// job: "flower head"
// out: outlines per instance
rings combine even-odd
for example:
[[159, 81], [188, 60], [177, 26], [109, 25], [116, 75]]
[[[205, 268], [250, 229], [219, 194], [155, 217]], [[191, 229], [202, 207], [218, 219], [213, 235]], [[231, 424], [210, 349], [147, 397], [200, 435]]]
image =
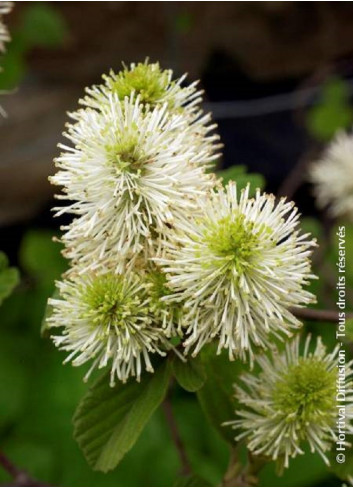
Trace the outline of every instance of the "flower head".
[[324, 207], [328, 206], [328, 210], [333, 217], [346, 217], [353, 221], [353, 136], [345, 133], [340, 133], [330, 145], [321, 159], [312, 165], [310, 172], [310, 179], [314, 183], [317, 202], [320, 207]]
[[219, 350], [228, 348], [230, 359], [237, 355], [245, 360], [248, 351], [252, 360], [254, 346], [267, 347], [275, 335], [279, 337], [283, 333], [289, 335], [292, 328], [298, 327], [300, 323], [289, 311], [290, 306], [314, 302], [314, 296], [303, 288], [311, 277], [309, 256], [314, 242], [308, 239], [308, 235], [301, 235], [297, 229], [299, 216], [294, 204], [281, 199], [277, 204], [274, 196], [257, 192], [255, 198], [249, 198], [249, 186], [238, 195], [236, 185], [230, 182], [226, 189], [212, 191], [209, 199], [200, 204], [203, 214], [190, 220], [187, 231], [177, 233], [174, 241], [165, 242], [166, 255], [158, 259], [168, 277], [168, 284], [174, 293], [165, 300], [185, 300], [185, 320], [188, 324], [185, 346], [196, 354], [204, 344], [214, 338], [218, 339]]
[[166, 106], [169, 113], [181, 115], [188, 121], [188, 130], [191, 144], [199, 147], [199, 150], [213, 153], [213, 161], [219, 156], [216, 152], [221, 146], [218, 142], [219, 138], [214, 132], [217, 126], [211, 123], [211, 114], [205, 114], [200, 107], [203, 91], [197, 89], [197, 82], [184, 86], [186, 74], [177, 80], [173, 80], [173, 70], [162, 70], [159, 63], [149, 63], [147, 59], [144, 63], [132, 63], [129, 67], [124, 65], [122, 70], [117, 73], [111, 71], [109, 75], [103, 75], [103, 83], [86, 89], [86, 96], [79, 102], [85, 106], [98, 110], [110, 102], [111, 94], [121, 100], [132, 95], [138, 96], [140, 101], [144, 106], [146, 110], [152, 110], [156, 107]]
[[[276, 351], [269, 357], [264, 355], [256, 358], [261, 370], [260, 375], [244, 374], [242, 378], [245, 387], [236, 386], [236, 396], [242, 409], [237, 412], [238, 420], [228, 423], [241, 432], [236, 439], [246, 439], [248, 449], [256, 455], [262, 455], [278, 461], [280, 467], [288, 467], [289, 459], [304, 453], [302, 446], [304, 442], [308, 442], [312, 452], [318, 452], [327, 464], [329, 460], [325, 454], [336, 440], [337, 407], [336, 402], [336, 393], [338, 378], [338, 345], [332, 353], [327, 352], [319, 337], [314, 352], [309, 352], [310, 336], [306, 339], [303, 355], [299, 350], [299, 335], [293, 340], [287, 344], [284, 352], [280, 354]], [[353, 426], [351, 422], [353, 417], [352, 361], [345, 366], [345, 378], [347, 430], [353, 434]]]
[[169, 303], [165, 300], [172, 292], [168, 285], [166, 275], [156, 267], [151, 268], [149, 265], [146, 274], [146, 279], [150, 284], [149, 292], [151, 300], [151, 307], [156, 318], [158, 318], [163, 329], [168, 337], [173, 337], [178, 335], [181, 337], [183, 336], [184, 316], [183, 304], [173, 303], [174, 302]]
[[153, 311], [149, 291], [150, 285], [135, 274], [116, 275], [112, 273], [100, 275], [91, 274], [70, 278], [58, 283], [59, 297], [48, 300], [53, 309], [47, 323], [52, 327], [64, 327], [62, 334], [53, 336], [56, 346], [70, 353], [66, 360], [71, 361], [75, 367], [92, 360], [93, 364], [87, 374], [86, 379], [94, 368], [104, 368], [111, 362], [111, 384], [114, 385], [115, 378], [125, 381], [129, 376], [136, 376], [139, 380], [142, 370], [153, 371], [149, 354], [156, 353], [163, 355], [168, 346], [165, 333]]
[[3, 22], [3, 16], [9, 13], [11, 10], [13, 6], [13, 2], [1, 1], [0, 2], [0, 52], [4, 52], [5, 48], [5, 43], [9, 41], [10, 41], [10, 36], [7, 29], [6, 25]]
[[58, 214], [66, 212], [78, 215], [66, 229], [63, 240], [67, 247], [66, 256], [75, 264], [80, 263], [82, 271], [99, 267], [115, 268], [120, 272], [124, 270], [125, 262], [154, 246], [158, 236], [163, 235], [173, 226], [186, 220], [186, 215], [197, 211], [196, 199], [204, 194], [206, 190], [214, 185], [214, 177], [205, 173], [204, 165], [212, 160], [213, 155], [201, 149], [190, 140], [187, 122], [183, 116], [169, 114], [165, 105], [147, 113], [140, 102], [132, 96], [121, 102], [116, 95], [110, 94], [108, 103], [98, 111], [90, 108], [73, 113], [74, 123], [68, 125], [67, 138], [73, 143], [73, 147], [61, 146], [63, 152], [56, 162], [59, 171], [51, 179], [52, 183], [63, 187], [64, 198], [74, 201], [72, 205], [58, 208]]
[[102, 97], [106, 96], [111, 93], [116, 94], [122, 101], [125, 97], [129, 97], [133, 92], [140, 97], [141, 103], [146, 104], [153, 108], [157, 105], [162, 105], [166, 102], [169, 110], [177, 110], [184, 106], [195, 105], [201, 101], [202, 92], [197, 90], [197, 81], [183, 88], [182, 84], [186, 77], [186, 75], [175, 81], [172, 80], [173, 74], [172, 70], [162, 70], [159, 63], [149, 63], [147, 59], [144, 63], [132, 63], [129, 67], [124, 65], [122, 70], [116, 73], [112, 70], [108, 75], [103, 75], [104, 84], [85, 89], [87, 95], [82, 101], [83, 104], [99, 108], [102, 102]]

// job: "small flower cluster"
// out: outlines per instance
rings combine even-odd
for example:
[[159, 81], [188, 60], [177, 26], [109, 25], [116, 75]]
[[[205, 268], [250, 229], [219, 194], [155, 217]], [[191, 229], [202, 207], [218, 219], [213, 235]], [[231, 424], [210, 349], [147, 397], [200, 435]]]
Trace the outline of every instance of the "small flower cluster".
[[342, 132], [337, 135], [320, 160], [314, 163], [310, 169], [310, 179], [314, 185], [315, 192], [318, 206], [322, 208], [327, 208], [332, 217], [339, 218], [346, 218], [353, 222], [353, 135]]
[[166, 253], [158, 261], [166, 271], [173, 294], [165, 299], [167, 303], [175, 301], [183, 302], [185, 307], [186, 337], [184, 343], [187, 351], [192, 350], [195, 356], [203, 346], [213, 338], [218, 338], [218, 351], [227, 348], [231, 360], [235, 357], [253, 360], [253, 348], [268, 348], [276, 337], [289, 336], [293, 328], [298, 328], [301, 324], [289, 311], [290, 306], [313, 303], [316, 298], [304, 288], [310, 278], [315, 278], [310, 271], [310, 256], [314, 243], [307, 234], [301, 235], [297, 230], [299, 215], [293, 203], [281, 199], [277, 204], [273, 195], [261, 194], [258, 189], [254, 198], [249, 198], [249, 185], [238, 194], [236, 183], [230, 182], [225, 189], [210, 190], [208, 199], [202, 202], [202, 215], [190, 216], [187, 227], [175, 234], [174, 239], [163, 243]]
[[104, 367], [111, 361], [111, 384], [115, 378], [125, 381], [130, 375], [139, 378], [143, 369], [152, 370], [151, 353], [164, 354], [171, 347], [171, 339], [177, 337], [186, 354], [197, 355], [203, 345], [215, 339], [218, 343], [218, 350], [227, 349], [231, 360], [237, 357], [253, 362], [255, 350], [269, 348], [275, 338], [289, 336], [301, 323], [290, 313], [290, 307], [308, 304], [316, 299], [304, 289], [312, 276], [309, 259], [314, 242], [298, 231], [299, 215], [293, 203], [257, 191], [254, 198], [249, 197], [249, 187], [238, 192], [235, 182], [223, 189], [213, 173], [208, 171], [213, 160], [218, 157], [219, 143], [209, 116], [200, 109], [201, 94], [195, 83], [184, 87], [184, 77], [173, 82], [171, 71], [146, 61], [103, 76], [103, 84], [87, 89], [79, 110], [73, 113], [65, 135], [72, 145], [61, 145], [62, 152], [56, 163], [58, 171], [50, 180], [63, 189], [60, 197], [66, 204], [56, 208], [57, 215], [70, 212], [75, 217], [63, 230], [64, 255], [69, 259], [71, 267], [65, 279], [58, 283], [59, 298], [50, 301], [54, 311], [48, 321], [51, 327], [64, 327], [64, 333], [54, 336], [55, 344], [69, 352], [68, 359], [78, 366], [92, 359], [94, 367]]
[[[306, 339], [303, 353], [300, 355], [300, 342], [298, 334], [295, 339], [287, 344], [284, 352], [280, 354], [276, 351], [272, 354], [272, 358], [263, 355], [256, 358], [261, 370], [260, 375], [245, 374], [242, 379], [245, 387], [236, 386], [236, 396], [242, 408], [237, 413], [238, 419], [230, 423], [236, 429], [240, 431], [237, 440], [245, 438], [249, 449], [255, 455], [263, 456], [276, 460], [280, 469], [288, 467], [290, 459], [304, 453], [303, 444], [308, 442], [311, 452], [318, 452], [326, 463], [330, 464], [327, 455], [337, 437], [338, 428], [336, 399], [337, 385], [338, 346], [329, 354], [319, 338], [313, 351], [310, 351], [310, 335]], [[353, 434], [353, 360], [345, 366], [345, 379], [344, 384], [345, 400], [339, 404], [345, 405], [346, 434]]]

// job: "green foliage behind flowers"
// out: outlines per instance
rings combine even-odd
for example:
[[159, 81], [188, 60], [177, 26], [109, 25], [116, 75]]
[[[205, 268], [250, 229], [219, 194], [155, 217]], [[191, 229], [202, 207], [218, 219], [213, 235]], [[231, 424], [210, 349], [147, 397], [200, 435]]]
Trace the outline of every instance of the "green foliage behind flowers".
[[246, 187], [249, 182], [250, 185], [250, 192], [253, 196], [257, 188], [262, 189], [265, 187], [265, 181], [264, 177], [260, 174], [256, 173], [247, 173], [246, 167], [243, 165], [235, 165], [230, 167], [223, 170], [219, 170], [217, 173], [218, 176], [222, 178], [223, 185], [225, 185], [231, 180], [236, 182], [239, 190]]
[[51, 49], [61, 46], [67, 37], [68, 33], [67, 26], [59, 10], [49, 2], [32, 2], [22, 9], [17, 25], [11, 29], [11, 41], [7, 46], [6, 53], [1, 56], [0, 89], [5, 90], [14, 89], [22, 80], [26, 74], [27, 69], [26, 56], [29, 51], [36, 47], [44, 47]]
[[353, 122], [353, 111], [349, 102], [349, 86], [344, 80], [338, 77], [331, 77], [323, 85], [321, 90], [319, 103], [315, 105], [308, 111], [307, 118], [307, 127], [310, 134], [318, 140], [324, 142], [330, 141], [339, 129], [346, 129], [350, 128]]
[[8, 267], [8, 259], [4, 253], [0, 252], [0, 306], [4, 299], [5, 299], [10, 295], [19, 282], [19, 273], [17, 269], [13, 267]]

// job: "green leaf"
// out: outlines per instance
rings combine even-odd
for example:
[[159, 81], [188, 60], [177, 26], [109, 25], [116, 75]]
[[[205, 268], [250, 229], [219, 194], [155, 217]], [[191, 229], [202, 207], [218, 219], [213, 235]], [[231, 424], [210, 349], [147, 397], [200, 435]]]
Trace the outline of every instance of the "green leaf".
[[13, 267], [8, 267], [8, 259], [4, 253], [0, 252], [0, 304], [10, 295], [19, 282], [19, 273], [17, 269]]
[[210, 422], [227, 442], [234, 444], [235, 433], [231, 426], [222, 424], [225, 422], [235, 420], [236, 416], [237, 402], [234, 395], [234, 386], [238, 381], [239, 374], [242, 370], [242, 364], [238, 361], [230, 361], [226, 352], [223, 352], [217, 356], [214, 345], [210, 345], [207, 349], [205, 347], [202, 353], [203, 357], [203, 363], [205, 366], [207, 379], [203, 387], [197, 392], [197, 396], [203, 411]]
[[7, 256], [2, 252], [0, 252], [0, 271], [1, 271], [6, 268], [7, 268], [9, 264]]
[[26, 9], [23, 14], [22, 23], [20, 33], [26, 42], [27, 48], [34, 46], [56, 47], [61, 45], [67, 36], [67, 25], [59, 10], [47, 3], [36, 2]]
[[344, 103], [349, 100], [350, 92], [350, 88], [348, 83], [344, 79], [337, 76], [333, 76], [326, 81], [322, 87], [322, 94], [321, 96], [323, 101], [327, 102], [336, 103], [342, 102]]
[[19, 11], [14, 25], [11, 26], [11, 40], [7, 45], [6, 51], [1, 57], [0, 64], [2, 68], [0, 75], [0, 90], [7, 90], [15, 88], [23, 79], [28, 69], [26, 58], [28, 51], [38, 46], [46, 48], [54, 48], [63, 44], [68, 35], [68, 30], [66, 22], [60, 11], [49, 3], [39, 2], [31, 2], [31, 4], [24, 6]]
[[323, 237], [323, 233], [322, 226], [319, 220], [312, 217], [303, 217], [301, 220], [301, 228], [303, 233], [309, 233], [313, 236], [311, 237], [317, 238], [318, 242]]
[[350, 106], [349, 93], [349, 86], [344, 80], [338, 77], [333, 77], [326, 81], [321, 90], [321, 95], [319, 103], [311, 108], [307, 114], [307, 127], [310, 133], [319, 141], [327, 141], [331, 140], [339, 129], [347, 129], [352, 125], [353, 119], [353, 112]]
[[331, 140], [339, 129], [346, 129], [350, 127], [353, 121], [353, 112], [350, 107], [342, 105], [328, 105], [326, 106], [321, 106], [312, 111], [307, 122], [310, 133], [317, 139], [324, 142]]
[[235, 181], [239, 190], [246, 187], [249, 182], [250, 185], [250, 194], [254, 195], [257, 188], [263, 189], [265, 185], [264, 177], [260, 174], [254, 173], [246, 173], [246, 167], [242, 165], [235, 165], [224, 170], [218, 171], [217, 175], [223, 179], [223, 183], [224, 187], [229, 181]]
[[52, 233], [50, 231], [36, 230], [31, 230], [25, 235], [21, 244], [20, 253], [20, 257], [21, 263], [24, 269], [41, 284], [54, 288], [54, 284], [55, 280], [60, 278], [60, 275], [66, 271], [67, 267], [67, 263], [61, 254], [62, 245], [53, 241]]
[[153, 374], [145, 374], [140, 383], [131, 378], [126, 384], [119, 383], [114, 387], [109, 387], [109, 375], [105, 374], [95, 382], [79, 405], [74, 417], [74, 435], [88, 462], [94, 470], [100, 470], [104, 472], [111, 470], [121, 461], [124, 456], [134, 445], [151, 416], [163, 400], [166, 394], [169, 382], [169, 363], [165, 360], [155, 370]]
[[206, 379], [206, 374], [205, 369], [199, 357], [195, 358], [189, 357], [187, 361], [182, 361], [176, 354], [172, 361], [172, 365], [173, 373], [177, 381], [184, 390], [191, 392], [195, 392], [199, 390], [204, 384]]

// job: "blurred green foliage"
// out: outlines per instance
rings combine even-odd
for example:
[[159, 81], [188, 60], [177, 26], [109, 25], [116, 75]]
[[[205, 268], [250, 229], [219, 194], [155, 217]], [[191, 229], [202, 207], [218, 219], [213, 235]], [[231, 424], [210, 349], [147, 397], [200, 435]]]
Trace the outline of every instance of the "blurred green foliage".
[[250, 185], [250, 195], [254, 195], [257, 189], [263, 189], [265, 186], [265, 181], [264, 177], [260, 174], [254, 173], [247, 173], [246, 166], [242, 165], [235, 165], [225, 169], [217, 171], [217, 176], [222, 178], [223, 185], [226, 185], [229, 181], [233, 181], [237, 183], [237, 188], [240, 190], [246, 187], [249, 182]]
[[17, 285], [19, 281], [19, 274], [17, 269], [13, 267], [9, 267], [8, 260], [4, 253], [0, 252], [0, 305], [2, 304], [3, 300], [7, 298], [12, 292]]
[[191, 30], [193, 26], [194, 22], [194, 20], [192, 14], [186, 11], [178, 13], [175, 17], [175, 25], [176, 31], [180, 34], [188, 34]]
[[338, 77], [331, 77], [322, 85], [320, 96], [319, 103], [311, 108], [307, 114], [307, 129], [312, 136], [319, 141], [324, 142], [330, 141], [339, 129], [348, 129], [352, 126], [353, 120], [353, 111], [350, 105], [349, 96], [350, 98], [349, 86], [346, 81]]
[[68, 30], [63, 17], [53, 4], [53, 2], [34, 2], [27, 5], [20, 10], [20, 14], [16, 24], [11, 30], [11, 41], [8, 45], [5, 53], [1, 57], [0, 63], [2, 67], [0, 74], [0, 90], [8, 90], [16, 88], [27, 72], [26, 57], [27, 53], [34, 48], [40, 47], [51, 48], [57, 48], [63, 44], [68, 35]]

